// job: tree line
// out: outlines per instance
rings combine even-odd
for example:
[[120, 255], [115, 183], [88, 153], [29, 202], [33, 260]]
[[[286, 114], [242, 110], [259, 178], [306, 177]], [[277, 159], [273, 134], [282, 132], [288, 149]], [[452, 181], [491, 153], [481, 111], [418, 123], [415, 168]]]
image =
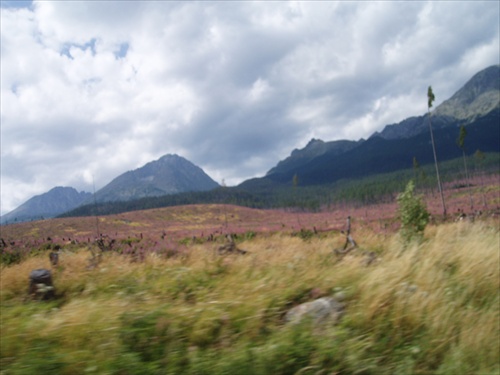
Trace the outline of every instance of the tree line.
[[[306, 186], [301, 186], [300, 175], [296, 175], [288, 184], [262, 184], [246, 190], [238, 187], [220, 187], [210, 191], [200, 192], [190, 192], [154, 197], [143, 198], [138, 200], [114, 202], [99, 202], [79, 207], [60, 216], [67, 217], [118, 214], [124, 212], [165, 207], [195, 204], [230, 204], [252, 208], [260, 208], [267, 209], [282, 208], [314, 212], [338, 204], [346, 204], [363, 205], [392, 202], [396, 199], [399, 192], [403, 191], [409, 180], [414, 180], [416, 191], [433, 191], [438, 186], [433, 164], [429, 164], [421, 166], [415, 158], [408, 161], [408, 169], [356, 179], [340, 180], [330, 184]], [[469, 163], [472, 167], [470, 174], [498, 173], [498, 167], [500, 163], [500, 154], [477, 151]], [[441, 182], [446, 183], [463, 179], [463, 158], [458, 158], [440, 164]]]

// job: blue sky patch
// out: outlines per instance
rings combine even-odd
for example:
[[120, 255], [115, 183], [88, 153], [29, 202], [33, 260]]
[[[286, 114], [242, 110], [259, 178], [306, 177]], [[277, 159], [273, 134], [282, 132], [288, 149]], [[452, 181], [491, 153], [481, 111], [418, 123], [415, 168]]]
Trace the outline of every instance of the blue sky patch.
[[34, 2], [30, 0], [1, 0], [0, 3], [0, 7], [3, 8], [30, 8]]

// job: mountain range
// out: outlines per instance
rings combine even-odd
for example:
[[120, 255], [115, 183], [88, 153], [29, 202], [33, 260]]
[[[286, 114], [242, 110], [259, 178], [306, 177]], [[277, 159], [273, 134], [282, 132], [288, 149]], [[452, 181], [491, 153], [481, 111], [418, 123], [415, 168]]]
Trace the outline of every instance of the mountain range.
[[[442, 161], [460, 156], [461, 151], [455, 144], [459, 125], [466, 125], [468, 130], [467, 145], [469, 153], [478, 150], [499, 152], [500, 127], [498, 119], [498, 110], [500, 106], [500, 65], [495, 65], [478, 72], [459, 90], [449, 99], [445, 101], [433, 111], [430, 118], [428, 114], [408, 118], [398, 123], [385, 126], [381, 132], [375, 132], [368, 140], [350, 141], [343, 140], [326, 142], [313, 139], [302, 149], [292, 151], [291, 155], [269, 171], [264, 178], [276, 181], [290, 181], [296, 173], [304, 184], [311, 184], [331, 182], [341, 178], [347, 178], [372, 172], [385, 172], [406, 166], [410, 167], [414, 156], [421, 164], [432, 162], [432, 150], [429, 154], [430, 141], [429, 134], [429, 120], [431, 120], [433, 129], [440, 143], [436, 146]], [[249, 182], [244, 182], [242, 186], [248, 186]]]
[[90, 205], [96, 202], [110, 202], [136, 200], [147, 197], [151, 197], [195, 191], [207, 191], [220, 186], [213, 180], [200, 168], [184, 158], [177, 155], [168, 154], [155, 161], [150, 162], [140, 168], [126, 172], [114, 179], [108, 184], [96, 192], [94, 196], [90, 193], [78, 193], [72, 187], [57, 187], [44, 194], [32, 198], [14, 210], [1, 217], [1, 224], [55, 217], [82, 205]]
[[[269, 188], [291, 185], [296, 176], [301, 186], [326, 184], [342, 179], [347, 179], [411, 168], [414, 158], [422, 165], [434, 162], [429, 133], [429, 124], [431, 120], [439, 161], [461, 157], [461, 152], [456, 143], [460, 126], [465, 125], [467, 130], [466, 153], [470, 154], [479, 149], [483, 152], [500, 152], [500, 65], [495, 65], [478, 72], [458, 91], [429, 114], [407, 118], [398, 123], [385, 126], [383, 130], [375, 133], [366, 140], [340, 140], [327, 142], [314, 138], [302, 149], [294, 149], [289, 156], [267, 172], [264, 177], [246, 180], [235, 188], [257, 195], [263, 185]], [[209, 191], [220, 186], [200, 168], [180, 156], [169, 154], [138, 169], [126, 172], [113, 180], [94, 195], [97, 202], [120, 202], [187, 192]], [[54, 207], [54, 194], [72, 188], [55, 188], [49, 192], [33, 198], [0, 219], [2, 223], [18, 220], [26, 220], [42, 217], [52, 217], [83, 204], [91, 204], [94, 200], [88, 195], [81, 201], [74, 200], [65, 207], [59, 206], [57, 210], [42, 209], [42, 202], [47, 200], [47, 207]]]
[[[414, 157], [421, 166], [434, 162], [429, 132], [422, 132], [414, 136], [389, 139], [379, 136], [371, 136], [368, 140], [360, 141], [353, 147], [340, 154], [336, 150], [324, 152], [316, 156], [293, 163], [293, 155], [285, 162], [273, 169], [264, 178], [245, 181], [240, 187], [252, 190], [251, 186], [263, 180], [268, 180], [278, 184], [292, 184], [293, 177], [297, 176], [302, 186], [331, 183], [343, 179], [357, 178], [375, 174], [386, 173], [401, 169], [411, 168]], [[479, 149], [483, 152], [500, 152], [500, 108], [497, 107], [486, 115], [478, 118], [467, 126], [466, 147], [466, 153], [470, 154]], [[461, 157], [462, 150], [455, 144], [458, 137], [460, 121], [452, 122], [448, 127], [434, 129], [434, 136], [439, 162]], [[307, 153], [307, 148], [295, 153]]]

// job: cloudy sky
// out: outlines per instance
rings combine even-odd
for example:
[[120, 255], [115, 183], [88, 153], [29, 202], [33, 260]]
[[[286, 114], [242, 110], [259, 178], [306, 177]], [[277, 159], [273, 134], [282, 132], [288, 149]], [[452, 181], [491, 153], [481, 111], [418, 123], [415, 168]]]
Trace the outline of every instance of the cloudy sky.
[[262, 176], [295, 148], [303, 148], [311, 138], [329, 140], [366, 138], [384, 126], [426, 112], [426, 88], [432, 84], [437, 105], [448, 98], [478, 71], [500, 62], [499, 41], [500, 6], [498, 1], [261, 2], [73, 1], [5, 1], [1, 0], [1, 213], [9, 212], [31, 197], [45, 192], [56, 186], [70, 186], [92, 192], [93, 179], [97, 190], [125, 171], [137, 168], [168, 153], [179, 154], [202, 168], [216, 181], [234, 185], [254, 176]]

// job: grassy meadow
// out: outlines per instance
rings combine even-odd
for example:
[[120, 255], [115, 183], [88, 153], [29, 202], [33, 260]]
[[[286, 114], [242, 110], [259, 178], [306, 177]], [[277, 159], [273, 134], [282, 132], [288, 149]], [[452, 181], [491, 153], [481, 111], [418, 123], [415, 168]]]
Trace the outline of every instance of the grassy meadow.
[[[409, 244], [402, 243], [395, 228], [394, 210], [382, 207], [352, 209], [353, 224], [352, 233], [359, 247], [341, 258], [332, 251], [344, 246], [345, 236], [341, 231], [346, 214], [312, 214], [255, 210], [216, 205], [161, 209], [99, 218], [99, 228], [118, 241], [115, 247], [103, 253], [97, 267], [89, 267], [92, 252], [99, 250], [91, 237], [96, 218], [61, 219], [7, 226], [1, 230], [6, 240], [17, 239], [18, 251], [26, 251], [22, 257], [3, 264], [1, 268], [0, 374], [318, 374], [500, 374], [500, 232], [498, 216], [484, 215], [481, 220], [433, 223], [427, 226], [423, 239]], [[294, 306], [320, 297], [340, 295], [345, 306], [344, 315], [336, 325], [305, 320], [297, 324], [286, 323], [283, 316]], [[29, 273], [38, 268], [51, 269], [57, 298], [49, 301], [34, 301], [28, 297]], [[216, 251], [224, 242], [222, 226], [241, 229], [235, 237], [237, 246], [248, 253], [221, 255]], [[58, 266], [50, 266], [46, 238], [50, 233], [52, 242], [62, 244]], [[370, 252], [376, 253], [376, 260], [366, 266], [366, 255]], [[206, 240], [208, 233], [218, 234], [211, 240]]]

